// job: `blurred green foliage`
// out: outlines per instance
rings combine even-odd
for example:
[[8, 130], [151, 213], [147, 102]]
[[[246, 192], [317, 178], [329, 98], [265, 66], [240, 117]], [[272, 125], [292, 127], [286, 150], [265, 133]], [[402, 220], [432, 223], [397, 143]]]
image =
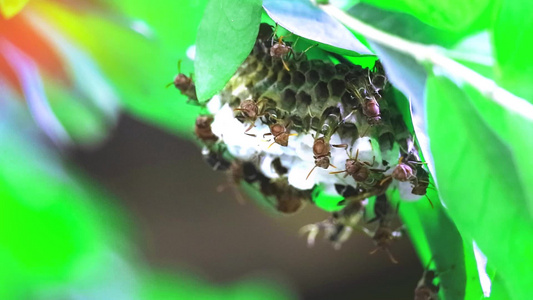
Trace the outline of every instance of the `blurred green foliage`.
[[[141, 117], [161, 125], [174, 132], [188, 134], [196, 114], [174, 90], [164, 88], [176, 72], [176, 63], [194, 43], [196, 28], [203, 10], [204, 2], [183, 3], [179, 8], [169, 2], [154, 3], [125, 1], [112, 3], [113, 8], [98, 2], [65, 4], [48, 1], [33, 1], [14, 20], [0, 20], [1, 32], [12, 30], [35, 33], [35, 25], [64, 65], [49, 65], [31, 50], [32, 42], [23, 36], [10, 36], [9, 43], [24, 55], [22, 59], [6, 66], [0, 63], [0, 90], [0, 141], [0, 227], [0, 299], [158, 299], [181, 298], [226, 299], [274, 298], [279, 299], [294, 298], [290, 291], [275, 283], [256, 278], [225, 286], [216, 286], [191, 274], [164, 274], [146, 267], [130, 242], [129, 228], [135, 229], [111, 196], [71, 165], [59, 149], [51, 145], [33, 121], [40, 117], [57, 118], [75, 143], [89, 145], [105, 138], [114, 117], [97, 108], [99, 99], [110, 104], [116, 95], [125, 108]], [[54, 69], [65, 68], [68, 78], [61, 77]], [[83, 87], [75, 84], [79, 76], [84, 76]], [[34, 108], [49, 105], [52, 113]], [[32, 71], [33, 81], [28, 81], [27, 70]], [[190, 60], [184, 62], [184, 67], [192, 69]], [[128, 25], [139, 31], [146, 30], [137, 35]], [[41, 127], [46, 132], [46, 123], [38, 123]], [[11, 77], [12, 68], [17, 76]], [[5, 1], [0, 6], [5, 11]], [[183, 113], [185, 107], [191, 113]]]
[[[406, 85], [400, 85], [397, 77], [390, 80], [407, 95], [419, 95], [409, 101], [423, 104], [413, 117], [427, 120], [426, 132], [430, 137], [438, 191], [428, 195], [437, 205], [431, 210], [426, 202], [403, 203], [400, 213], [424, 265], [433, 257], [441, 280], [442, 296], [446, 299], [478, 299], [489, 293], [480, 286], [479, 260], [474, 257], [474, 242], [487, 257], [487, 269], [492, 281], [491, 299], [528, 299], [529, 291], [533, 228], [532, 221], [533, 161], [528, 157], [533, 150], [531, 114], [533, 63], [529, 50], [531, 41], [533, 4], [527, 1], [463, 1], [381, 0], [361, 2], [348, 11], [351, 17], [382, 33], [399, 38], [414, 48], [424, 44], [439, 45], [428, 50], [455, 60], [485, 79], [492, 79], [508, 91], [499, 94], [486, 92], [462, 78], [460, 72], [445, 72], [436, 64], [358, 28], [352, 28], [362, 44], [387, 49], [381, 57], [387, 72], [393, 73], [403, 67], [413, 70], [423, 70], [418, 78], [402, 72]], [[0, 144], [0, 257], [0, 299], [51, 298], [80, 293], [96, 300], [106, 293], [116, 299], [129, 299], [135, 295], [150, 299], [192, 295], [229, 299], [261, 296], [271, 287], [255, 283], [243, 283], [232, 288], [213, 287], [201, 280], [153, 274], [142, 267], [122, 244], [128, 241], [123, 237], [125, 220], [109, 196], [62, 159], [56, 149], [47, 146], [32, 122], [29, 111], [18, 104], [30, 100], [21, 71], [28, 65], [9, 62], [0, 66], [2, 79], [13, 85], [2, 85], [0, 139], [5, 142]], [[132, 114], [182, 136], [193, 137], [190, 130], [199, 109], [186, 104], [186, 99], [173, 89], [164, 88], [177, 72], [176, 63], [183, 58], [182, 73], [192, 73], [193, 63], [187, 57], [196, 41], [197, 28], [208, 1], [120, 1], [58, 2], [39, 0], [31, 1], [18, 16], [14, 16], [27, 2], [3, 0], [0, 4], [2, 14], [13, 19], [1, 21], [4, 39], [26, 54], [36, 65], [43, 89], [54, 115], [76, 143], [90, 144], [103, 139], [117, 118], [100, 104], [116, 101]], [[212, 0], [198, 40], [197, 75], [201, 74], [200, 95], [208, 97], [221, 88], [251, 48], [259, 20], [259, 1], [249, 1], [244, 4]], [[33, 34], [48, 42], [38, 50], [58, 56], [63, 72], [54, 72], [23, 38]], [[314, 202], [328, 211], [335, 210], [339, 199], [320, 192]], [[97, 266], [114, 266], [123, 276], [111, 276]], [[328, 45], [328, 32], [322, 32], [313, 39]], [[279, 298], [291, 296], [286, 292], [263, 295]], [[210, 35], [210, 29], [224, 30], [220, 37]], [[301, 1], [313, 11], [323, 13], [306, 1]], [[216, 10], [222, 2], [230, 6], [220, 12]], [[509, 101], [497, 102], [494, 97], [502, 95]], [[6, 47], [2, 46], [0, 53], [7, 57]], [[93, 91], [109, 91], [102, 97]], [[17, 37], [8, 32], [25, 32]], [[412, 113], [404, 107], [405, 117]], [[291, 18], [290, 12], [279, 18]], [[248, 20], [245, 12], [254, 15]]]

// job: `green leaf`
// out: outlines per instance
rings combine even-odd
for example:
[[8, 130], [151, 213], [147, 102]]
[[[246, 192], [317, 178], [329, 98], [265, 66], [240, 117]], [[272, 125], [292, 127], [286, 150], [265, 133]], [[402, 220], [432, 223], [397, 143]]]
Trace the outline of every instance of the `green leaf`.
[[[476, 282], [477, 277], [474, 277], [474, 283], [470, 277], [467, 283], [467, 270], [471, 273], [476, 270], [476, 266], [470, 262], [467, 266], [465, 263], [465, 252], [463, 248], [463, 240], [456, 227], [446, 213], [445, 209], [440, 203], [437, 192], [428, 189], [428, 195], [434, 204], [434, 209], [425, 198], [415, 202], [410, 202], [402, 201], [400, 205], [399, 212], [402, 220], [407, 230], [415, 248], [420, 257], [424, 268], [432, 258], [435, 265], [433, 269], [437, 271], [440, 282], [441, 292], [445, 299], [472, 299], [479, 298], [481, 292], [479, 286], [479, 281]], [[393, 201], [398, 201], [400, 195], [396, 190], [392, 195]]]
[[502, 5], [493, 27], [493, 40], [495, 53], [498, 64], [496, 71], [497, 75], [497, 82], [517, 95], [533, 103], [533, 90], [530, 83], [533, 82], [533, 57], [530, 50], [533, 46], [533, 20], [531, 17], [533, 14], [533, 2], [529, 1], [519, 1], [501, 0]]
[[427, 85], [428, 130], [432, 138], [431, 147], [435, 164], [440, 193], [450, 215], [465, 238], [474, 240], [487, 257], [489, 263], [500, 273], [511, 298], [516, 299], [527, 299], [530, 294], [530, 284], [533, 280], [530, 270], [533, 260], [531, 256], [533, 252], [533, 226], [525, 192], [515, 165], [512, 152], [509, 147], [482, 119], [466, 93], [444, 77], [429, 77]]
[[338, 53], [338, 49], [343, 49], [348, 51], [340, 51], [340, 53], [348, 55], [367, 54], [373, 54], [370, 50], [365, 47], [353, 34], [340, 23], [315, 6], [308, 0], [264, 0], [263, 6], [268, 15], [277, 23], [289, 31], [304, 38], [318, 42], [331, 48], [325, 50], [331, 50]]
[[462, 34], [431, 26], [424, 23], [415, 17], [399, 12], [382, 9], [366, 3], [359, 3], [347, 11], [350, 15], [378, 29], [388, 33], [394, 35], [416, 42], [424, 44], [435, 44], [445, 46], [451, 46], [462, 38]]
[[[485, 13], [492, 3], [492, 0], [448, 0], [446, 1], [436, 0], [364, 0], [363, 1], [384, 9], [409, 14], [417, 18], [423, 22], [434, 27], [450, 31], [464, 31], [473, 27], [486, 25], [488, 20], [483, 19], [487, 17]], [[475, 23], [481, 18], [480, 25]]]
[[519, 176], [521, 185], [524, 190], [526, 205], [532, 216], [533, 214], [533, 185], [529, 183], [533, 182], [533, 160], [529, 158], [533, 152], [533, 139], [530, 138], [533, 131], [533, 120], [529, 119], [518, 113], [508, 110], [494, 102], [489, 100], [478, 91], [468, 84], [462, 88], [469, 98], [486, 125], [493, 130], [509, 149], [514, 165], [515, 170]]
[[257, 38], [261, 16], [261, 0], [234, 1], [230, 0], [212, 0], [208, 3], [198, 30], [196, 44], [195, 74], [197, 78], [196, 85], [197, 94], [200, 101], [207, 100], [224, 87], [238, 68], [250, 53]]

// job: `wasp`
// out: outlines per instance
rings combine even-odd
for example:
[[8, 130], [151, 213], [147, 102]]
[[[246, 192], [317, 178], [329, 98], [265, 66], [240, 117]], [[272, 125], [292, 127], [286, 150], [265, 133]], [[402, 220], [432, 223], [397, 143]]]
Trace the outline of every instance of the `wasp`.
[[277, 123], [270, 125], [270, 133], [267, 133], [263, 135], [263, 139], [267, 136], [272, 136], [274, 137], [274, 141], [268, 148], [275, 144], [278, 144], [285, 147], [288, 146], [288, 140], [290, 136], [295, 136], [298, 134], [291, 134], [290, 131], [289, 126], [290, 128], [290, 123], [286, 126], [280, 123]]
[[434, 284], [433, 282], [436, 277], [435, 271], [429, 270], [430, 265], [432, 260], [430, 261], [424, 270], [422, 277], [419, 281], [415, 290], [415, 295], [414, 300], [437, 300], [438, 298], [439, 286]]
[[220, 192], [224, 191], [228, 187], [232, 189], [238, 202], [241, 204], [245, 203], [244, 197], [239, 188], [242, 182], [244, 181], [250, 184], [267, 180], [270, 180], [255, 168], [252, 162], [244, 162], [237, 160], [232, 161], [229, 166], [226, 172], [227, 176], [227, 184], [223, 184], [218, 186], [217, 191]]
[[195, 124], [195, 132], [196, 136], [206, 144], [216, 142], [218, 139], [218, 137], [212, 133], [211, 125], [213, 121], [214, 120], [212, 116], [202, 115], [201, 115], [197, 117]]
[[394, 179], [399, 181], [404, 182], [416, 180], [416, 165], [422, 163], [422, 162], [409, 159], [409, 156], [402, 155], [399, 159], [397, 164], [390, 176], [385, 177], [381, 183]]
[[181, 72], [181, 59], [178, 62], [178, 75], [176, 75], [173, 81], [167, 85], [167, 87], [173, 85], [184, 95], [188, 97], [191, 102], [199, 104], [193, 79], [193, 74], [191, 73], [189, 77]]
[[330, 167], [337, 168], [332, 164], [330, 163], [331, 153], [331, 146], [341, 148], [346, 148], [347, 146], [346, 144], [332, 145], [327, 141], [326, 141], [325, 137], [321, 137], [314, 140], [313, 146], [313, 150], [315, 165], [307, 175], [306, 179], [310, 178], [309, 177], [316, 167], [320, 167], [326, 169]]
[[[376, 198], [375, 211], [376, 215], [379, 222], [377, 229], [373, 232], [363, 227], [363, 231], [372, 238], [377, 247], [377, 248], [369, 254], [374, 254], [377, 250], [382, 250], [386, 252], [393, 263], [398, 263], [396, 259], [393, 256], [389, 249], [394, 240], [400, 238], [402, 235], [401, 231], [401, 227], [395, 230], [392, 229], [392, 223], [394, 218], [397, 214], [398, 206], [395, 212], [393, 210], [385, 195]], [[376, 211], [376, 204], [378, 208]]]
[[[318, 46], [318, 44], [309, 46], [307, 49], [300, 53], [297, 57], [294, 52], [294, 48], [299, 38], [298, 37], [296, 41], [293, 46], [288, 44], [283, 41], [284, 36], [280, 36], [274, 45], [274, 39], [272, 39], [272, 44], [270, 48], [270, 56], [281, 59], [283, 65], [285, 70], [290, 71], [289, 67], [285, 60], [288, 56], [292, 54], [295, 59], [301, 59], [305, 54], [309, 50], [314, 47]], [[275, 31], [274, 34], [275, 36]]]
[[[284, 67], [287, 71], [291, 71], [290, 70], [285, 60], [285, 59], [289, 54], [294, 53], [292, 47], [284, 42], [283, 40], [283, 36], [279, 36], [277, 43], [271, 45], [270, 51], [270, 55], [273, 57], [281, 59], [282, 63]], [[272, 39], [272, 43], [274, 43], [274, 39]]]
[[429, 180], [429, 174], [421, 165], [417, 165], [416, 168], [416, 177], [410, 182], [413, 184], [413, 188], [411, 192], [413, 194], [417, 195], [426, 196], [432, 208], [434, 208], [434, 206], [431, 200], [427, 195], [427, 189], [429, 185], [430, 181]]
[[360, 161], [358, 158], [359, 154], [359, 149], [357, 148], [355, 157], [353, 157], [348, 153], [348, 158], [345, 164], [345, 170], [340, 171], [330, 172], [330, 174], [334, 174], [345, 173], [345, 177], [349, 175], [357, 182], [361, 184], [367, 188], [374, 188], [376, 184], [381, 182], [383, 176], [385, 175], [381, 174], [387, 170], [384, 170], [372, 168], [375, 164], [375, 157], [374, 155], [372, 163], [364, 161]]
[[377, 125], [381, 123], [381, 113], [379, 104], [377, 100], [379, 98], [381, 98], [380, 94], [376, 92], [374, 87], [366, 80], [354, 82], [348, 82], [347, 87], [349, 92], [357, 99], [359, 103], [358, 108], [362, 110], [362, 114], [366, 117], [368, 124], [372, 126]]
[[416, 178], [416, 171], [413, 167], [413, 166], [407, 163], [402, 163], [400, 157], [400, 160], [398, 164], [394, 169], [391, 175], [392, 178], [402, 182], [410, 181]]
[[217, 147], [205, 147], [202, 149], [202, 153], [204, 160], [213, 170], [218, 171], [226, 171], [231, 167], [231, 162], [224, 157], [225, 148], [220, 143]]
[[321, 222], [304, 226], [300, 229], [301, 234], [308, 234], [307, 242], [309, 246], [313, 246], [316, 238], [320, 230], [324, 230], [326, 237], [332, 242], [335, 249], [339, 249], [344, 242], [349, 238], [354, 228], [357, 228], [359, 222], [362, 218], [364, 213], [365, 203], [363, 200], [370, 196], [364, 190], [347, 185], [336, 184], [335, 187], [338, 193], [340, 194], [345, 198], [337, 205], [345, 205], [345, 207], [338, 211], [333, 213], [331, 217]]
[[419, 161], [414, 154], [410, 153], [410, 154], [402, 156], [399, 160], [397, 165], [394, 169], [391, 175], [384, 178], [381, 182], [382, 186], [385, 182], [389, 182], [393, 179], [397, 180], [401, 182], [410, 182], [412, 185], [412, 189], [411, 193], [415, 195], [426, 196], [432, 208], [434, 207], [432, 202], [427, 195], [427, 189], [429, 185], [429, 173], [421, 166], [426, 163]]
[[369, 98], [371, 99], [366, 99], [362, 105], [363, 110], [363, 114], [366, 116], [368, 124], [372, 126], [380, 123], [381, 121], [381, 113], [380, 111], [378, 102], [373, 98]]
[[257, 101], [257, 102], [251, 99], [245, 100], [240, 103], [239, 107], [233, 110], [240, 112], [245, 119], [245, 121], [249, 121], [251, 123], [249, 127], [245, 130], [245, 133], [255, 126], [255, 121], [259, 118], [268, 114], [267, 109], [267, 105], [269, 101], [267, 98], [263, 98]]
[[289, 214], [297, 212], [301, 208], [303, 207], [304, 203], [310, 200], [310, 191], [307, 190], [303, 191], [297, 189], [289, 185], [287, 178], [281, 178], [277, 179], [267, 179], [260, 182], [260, 189], [264, 196], [270, 196], [274, 197], [276, 201], [275, 206], [276, 210], [282, 213]]

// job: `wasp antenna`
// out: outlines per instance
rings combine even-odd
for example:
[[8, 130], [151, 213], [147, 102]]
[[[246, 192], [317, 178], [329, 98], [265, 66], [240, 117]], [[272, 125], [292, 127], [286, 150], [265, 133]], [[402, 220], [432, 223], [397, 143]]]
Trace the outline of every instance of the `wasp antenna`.
[[356, 150], [356, 155], [354, 160], [357, 161], [358, 159], [359, 149]]
[[277, 142], [274, 142], [270, 144], [267, 149], [269, 149]]
[[337, 148], [342, 148], [347, 149], [348, 147], [348, 145], [346, 144], [338, 144], [334, 145], [330, 145]]
[[392, 180], [392, 176], [388, 176], [386, 177], [382, 180], [380, 181], [379, 185], [382, 186], [383, 186], [384, 183], [390, 180]]
[[181, 73], [181, 65], [182, 59], [179, 59], [178, 62], [178, 73]]
[[398, 264], [398, 262], [394, 257], [388, 248], [385, 249], [385, 250], [387, 253], [392, 263], [397, 264]]
[[[362, 133], [364, 134], [360, 136], [362, 137], [366, 136], [366, 135], [371, 127], [369, 124], [368, 126], [364, 133]], [[371, 143], [371, 142], [369, 139], [370, 143]]]
[[246, 202], [242, 194], [239, 190], [237, 186], [236, 185], [232, 188], [233, 190], [238, 203], [241, 205], [244, 205]]
[[433, 210], [434, 208], [434, 206], [430, 198], [426, 195], [425, 195], [429, 202], [432, 208]]
[[287, 71], [291, 71], [290, 70], [287, 64], [283, 58], [281, 58], [282, 63], [284, 67]]
[[290, 134], [289, 136], [298, 136], [298, 134], [296, 133], [292, 133], [294, 134]]
[[346, 172], [346, 170], [341, 170], [343, 171], [337, 171], [329, 172], [329, 174], [337, 174]]
[[174, 83], [175, 82], [171, 82], [167, 84], [166, 84], [165, 88], [167, 88], [173, 85]]
[[245, 133], [252, 129], [255, 125], [253, 123], [251, 124], [250, 125], [245, 131]]
[[331, 167], [336, 168], [338, 168], [332, 164], [330, 164]]
[[316, 165], [315, 165], [308, 174], [306, 178], [307, 181], [309, 177], [316, 167]]
[[319, 44], [316, 44], [312, 45], [307, 48], [303, 51], [303, 55], [304, 54], [311, 49], [315, 47], [319, 46]]
[[270, 37], [271, 41], [271, 46], [272, 46], [277, 32], [278, 26], [277, 22], [276, 25], [272, 34], [271, 39]]
[[298, 35], [297, 37], [293, 44], [292, 43], [292, 48], [293, 48], [297, 45], [297, 41], [298, 42], [300, 37]]
[[374, 254], [380, 249], [378, 248], [376, 248], [369, 253], [369, 254], [373, 255]]

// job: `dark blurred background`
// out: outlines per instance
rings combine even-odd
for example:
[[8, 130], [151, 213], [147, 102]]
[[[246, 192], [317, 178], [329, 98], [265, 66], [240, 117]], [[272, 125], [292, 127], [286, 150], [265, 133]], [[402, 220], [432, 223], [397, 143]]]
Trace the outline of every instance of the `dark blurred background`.
[[212, 282], [222, 284], [250, 277], [267, 277], [287, 285], [304, 299], [412, 299], [414, 290], [423, 270], [407, 237], [396, 242], [390, 249], [400, 264], [393, 264], [384, 252], [369, 254], [375, 247], [369, 238], [359, 233], [354, 233], [348, 242], [338, 251], [320, 237], [313, 249], [307, 247], [305, 238], [297, 234], [301, 226], [326, 219], [329, 215], [310, 204], [293, 216], [278, 215], [259, 206], [248, 198], [244, 205], [239, 204], [231, 190], [217, 192], [217, 186], [227, 183], [225, 173], [212, 171], [204, 162], [199, 148], [193, 144], [127, 116], [122, 116], [110, 139], [96, 150], [78, 150], [73, 152], [73, 159], [78, 165], [117, 197], [130, 217], [137, 246], [150, 266], [169, 271], [190, 271]]

